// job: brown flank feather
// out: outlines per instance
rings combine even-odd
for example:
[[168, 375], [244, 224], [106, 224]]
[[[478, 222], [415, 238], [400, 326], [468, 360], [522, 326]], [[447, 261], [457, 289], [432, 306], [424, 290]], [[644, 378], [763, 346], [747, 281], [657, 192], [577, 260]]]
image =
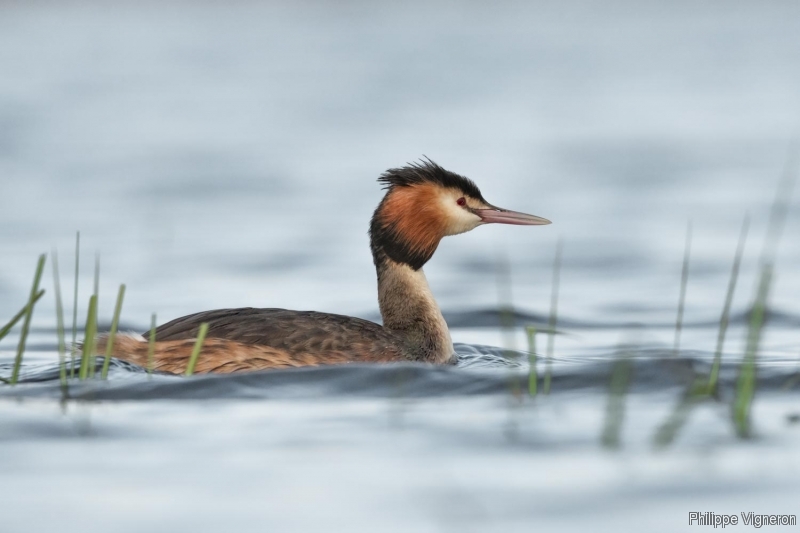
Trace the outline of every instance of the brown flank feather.
[[[207, 338], [203, 344], [194, 373], [227, 373], [240, 371], [315, 366], [356, 362], [387, 362], [406, 360], [400, 353], [385, 352], [380, 358], [369, 352], [334, 350], [294, 353], [264, 345], [246, 344], [227, 339]], [[153, 370], [180, 375], [185, 372], [196, 339], [185, 340], [163, 341], [156, 342], [153, 360]], [[148, 342], [133, 337], [122, 335], [115, 337], [113, 356], [146, 368], [148, 364]], [[98, 340], [97, 354], [105, 354], [106, 338], [101, 336]]]

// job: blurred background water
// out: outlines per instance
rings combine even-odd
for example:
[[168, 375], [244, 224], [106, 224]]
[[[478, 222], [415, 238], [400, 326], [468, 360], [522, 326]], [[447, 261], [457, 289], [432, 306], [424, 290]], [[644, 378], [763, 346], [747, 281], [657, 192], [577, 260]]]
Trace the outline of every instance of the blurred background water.
[[[694, 229], [683, 346], [703, 359], [711, 353], [740, 225], [749, 212], [752, 222], [725, 360], [741, 357], [744, 317], [753, 296], [769, 210], [800, 123], [800, 4], [792, 2], [405, 2], [173, 2], [3, 2], [0, 14], [0, 317], [11, 317], [26, 300], [37, 254], [58, 248], [66, 303], [71, 310], [71, 275], [75, 230], [83, 236], [79, 315], [85, 317], [95, 254], [100, 255], [100, 317], [109, 321], [118, 283], [128, 284], [122, 320], [128, 329], [145, 330], [154, 311], [161, 322], [202, 309], [243, 306], [313, 309], [377, 319], [376, 290], [366, 230], [382, 192], [375, 180], [381, 172], [427, 155], [447, 168], [471, 177], [493, 204], [545, 216], [555, 223], [544, 228], [488, 227], [444, 241], [425, 270], [457, 342], [502, 345], [502, 332], [470, 313], [498, 308], [497, 265], [510, 265], [513, 306], [539, 318], [549, 310], [551, 271], [556, 241], [564, 238], [559, 313], [567, 334], [557, 340], [557, 360], [576, 363], [609, 354], [632, 322], [644, 326], [636, 340], [657, 350], [671, 347], [687, 221]], [[539, 469], [551, 454], [524, 459], [504, 448], [501, 430], [494, 442], [459, 449], [471, 459], [452, 464], [447, 509], [462, 509], [465, 501], [489, 501], [472, 523], [445, 515], [407, 515], [422, 496], [400, 500], [387, 531], [489, 530], [490, 524], [527, 532], [533, 510], [519, 511], [517, 497], [540, 497], [547, 485], [527, 485], [510, 473], [533, 459]], [[182, 419], [203, 444], [190, 458], [237, 448], [217, 432], [233, 434], [252, 421], [240, 411], [260, 413], [286, 435], [280, 450], [321, 433], [327, 419], [318, 402], [288, 407], [293, 419], [271, 404], [219, 404], [231, 415], [222, 427], [205, 426], [206, 405], [105, 404], [92, 419], [123, 428], [125, 437], [107, 446], [103, 461], [142, 450], [135, 443], [143, 431], [176, 458], [182, 441], [144, 422], [151, 415], [167, 426]], [[800, 207], [794, 201], [779, 250], [764, 355], [794, 369], [800, 354]], [[613, 502], [585, 513], [609, 518], [636, 485], [641, 466], [657, 481], [666, 464], [641, 451], [628, 471], [578, 444], [584, 437], [553, 441], [578, 449], [589, 470], [617, 472], [595, 486], [565, 465], [553, 475], [589, 499], [552, 505], [572, 510], [614, 485]], [[3, 401], [6, 437], [21, 448], [8, 447], [3, 468], [48, 457], [64, 442], [41, 437], [69, 424], [51, 404], [26, 403], [29, 413]], [[405, 454], [418, 445], [432, 465], [462, 436], [474, 435], [473, 416], [505, 420], [505, 408], [453, 400], [445, 407], [463, 416], [441, 443], [419, 426], [401, 438], [405, 451], [374, 456], [374, 468], [422, 467]], [[347, 404], [331, 432], [355, 452], [385, 444], [373, 429], [382, 406]], [[44, 277], [48, 293], [36, 308], [30, 363], [54, 361], [54, 304], [49, 272]], [[109, 482], [120, 513], [129, 517], [118, 485], [66, 467], [60, 475], [98, 497]], [[310, 501], [343, 473], [321, 469], [297, 486], [296, 502]], [[150, 507], [154, 522], [106, 523], [105, 530], [174, 530], [174, 523]], [[51, 460], [4, 479], [36, 485], [53, 481]], [[493, 470], [495, 480], [470, 485], [456, 472], [465, 464]], [[579, 395], [572, 430], [595, 432], [581, 404], [598, 401]], [[6, 481], [2, 499], [31, 506], [37, 503]], [[666, 487], [702, 490], [673, 480], [655, 486], [648, 504], [656, 507]], [[270, 507], [236, 520], [237, 530], [279, 512]], [[69, 446], [81, 465], [100, 452], [77, 441]], [[504, 480], [518, 479], [513, 498], [492, 499]], [[727, 472], [708, 483], [714, 496], [739, 473]], [[283, 517], [280, 528], [308, 531], [312, 523]], [[539, 523], [568, 527], [561, 513], [543, 513]], [[220, 509], [235, 511], [238, 505], [211, 490], [201, 498], [222, 498]], [[785, 450], [758, 460], [797, 464]], [[0, 343], [1, 359], [9, 362], [16, 338]], [[783, 494], [786, 477], [758, 494]], [[693, 471], [694, 459], [678, 456], [683, 474]], [[359, 495], [376, 487], [349, 479]], [[482, 445], [488, 449], [485, 463], [471, 461]], [[335, 455], [335, 443], [308, 449]], [[724, 505], [733, 506], [749, 489], [744, 486]], [[236, 464], [252, 466], [249, 446]], [[229, 473], [231, 484], [256, 481]], [[352, 516], [329, 509], [333, 522]], [[642, 408], [640, 422], [650, 424], [651, 411]], [[651, 402], [666, 410], [671, 396]], [[608, 519], [608, 530], [620, 531], [620, 522]]]

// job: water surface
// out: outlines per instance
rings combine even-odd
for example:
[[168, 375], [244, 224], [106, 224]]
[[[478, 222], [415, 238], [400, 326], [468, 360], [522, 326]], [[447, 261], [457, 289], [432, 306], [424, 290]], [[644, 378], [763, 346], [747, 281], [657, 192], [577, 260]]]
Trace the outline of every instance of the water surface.
[[[0, 317], [11, 317], [26, 300], [37, 255], [58, 248], [70, 323], [74, 232], [83, 232], [78, 322], [85, 318], [95, 254], [100, 256], [100, 316], [109, 323], [117, 286], [126, 282], [124, 329], [142, 332], [155, 311], [160, 322], [205, 309], [242, 306], [312, 309], [378, 319], [374, 274], [365, 230], [382, 193], [375, 180], [383, 170], [425, 156], [474, 179], [491, 203], [547, 217], [555, 224], [541, 228], [487, 227], [444, 241], [425, 271], [450, 326], [461, 360], [457, 369], [407, 365], [314, 369], [190, 379], [155, 375], [115, 362], [109, 383], [71, 383], [67, 402], [57, 382], [54, 298], [49, 268], [23, 367], [24, 385], [0, 389], [0, 510], [5, 531], [215, 531], [576, 531], [680, 531], [692, 511], [798, 514], [798, 368], [800, 364], [800, 210], [791, 198], [761, 350], [752, 440], [737, 440], [729, 412], [771, 206], [798, 122], [800, 6], [785, 2], [594, 3], [572, 2], [374, 5], [365, 3], [5, 3], [0, 9]], [[675, 410], [688, 383], [709, 368], [739, 228], [748, 212], [752, 222], [725, 349], [720, 398], [693, 408], [671, 446], [658, 450], [653, 438]], [[552, 395], [533, 399], [513, 394], [527, 387], [527, 353], [512, 358], [504, 349], [527, 350], [522, 326], [547, 324], [553, 260], [557, 239], [564, 242]], [[611, 369], [622, 345], [632, 354], [633, 373], [617, 449], [602, 447]], [[694, 229], [681, 354], [672, 354], [685, 230], [690, 219]], [[8, 375], [17, 333], [0, 342], [0, 376]], [[516, 308], [515, 334], [502, 331], [498, 304]]]

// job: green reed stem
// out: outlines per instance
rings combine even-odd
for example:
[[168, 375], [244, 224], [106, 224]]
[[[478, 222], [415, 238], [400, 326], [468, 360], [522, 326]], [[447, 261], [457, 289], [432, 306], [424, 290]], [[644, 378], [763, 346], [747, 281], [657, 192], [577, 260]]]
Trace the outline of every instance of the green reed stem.
[[767, 233], [761, 254], [762, 269], [757, 293], [752, 307], [745, 354], [740, 369], [733, 406], [733, 419], [737, 434], [740, 438], [748, 438], [751, 434], [750, 413], [756, 385], [756, 363], [762, 331], [764, 327], [768, 300], [774, 271], [775, 257], [788, 214], [792, 195], [798, 177], [798, 160], [800, 156], [800, 142], [796, 137], [791, 144], [789, 152], [770, 212]]
[[200, 325], [197, 339], [192, 351], [188, 365], [185, 372], [185, 376], [191, 376], [194, 372], [198, 358], [209, 327], [208, 322], [204, 322]]
[[42, 253], [39, 257], [29, 298], [28, 303], [21, 330], [18, 346], [11, 377], [9, 381], [12, 385], [18, 382], [22, 361], [35, 303], [37, 299], [36, 297], [39, 292], [39, 286], [46, 259], [46, 255]]
[[765, 264], [762, 270], [756, 298], [752, 308], [748, 332], [746, 349], [744, 358], [740, 368], [733, 405], [733, 417], [737, 435], [742, 438], [748, 438], [751, 434], [750, 413], [756, 385], [756, 360], [765, 319], [766, 309], [773, 273], [773, 268], [772, 264]]
[[[95, 254], [95, 264], [93, 284], [93, 294], [95, 298], [94, 321], [95, 331], [94, 329], [93, 344], [93, 348], [96, 348], [96, 341], [95, 337], [97, 332], [99, 309], [99, 286], [100, 264], [100, 259], [99, 254]], [[93, 378], [95, 377], [96, 365], [93, 361], [89, 369], [89, 377]], [[94, 357], [94, 352], [91, 357]]]
[[538, 377], [537, 370], [536, 338], [537, 330], [536, 326], [527, 326], [526, 330], [528, 341], [529, 363], [529, 372], [528, 387], [529, 395], [534, 396], [537, 394]]
[[149, 339], [147, 357], [147, 373], [151, 376], [153, 371], [154, 365], [154, 356], [156, 336], [156, 313], [153, 313], [151, 319], [151, 326], [149, 334]]
[[[31, 302], [28, 302], [7, 324], [0, 329], [0, 339], [1, 341], [16, 324], [21, 319], [26, 315], [31, 306]], [[40, 290], [36, 295], [32, 303], [34, 304], [42, 297], [45, 292], [44, 290]], [[0, 377], [0, 381], [7, 384], [11, 383], [10, 379]]]
[[90, 297], [86, 324], [82, 355], [80, 367], [80, 379], [85, 380], [92, 374], [89, 369], [90, 363], [90, 359], [92, 359], [92, 366], [94, 366], [94, 357], [97, 327], [97, 298], [95, 294]]
[[112, 321], [111, 329], [106, 342], [106, 347], [105, 356], [102, 368], [101, 377], [103, 379], [107, 379], [109, 366], [115, 340], [119, 323], [119, 319], [123, 302], [126, 287], [125, 284], [121, 284], [119, 288], [118, 296], [116, 301], [114, 313]]
[[556, 248], [556, 252], [553, 267], [551, 301], [551, 306], [548, 325], [549, 329], [546, 357], [545, 373], [543, 385], [543, 394], [549, 394], [551, 387], [552, 363], [554, 352], [554, 346], [557, 322], [557, 318], [559, 291], [561, 264], [562, 262], [563, 240], [559, 238]]
[[[0, 340], [2, 340], [21, 318], [25, 316], [30, 306], [30, 302], [28, 302], [7, 324], [0, 329]], [[40, 299], [45, 292], [44, 290], [40, 290], [36, 295], [33, 301], [34, 304]]]
[[601, 439], [602, 445], [607, 448], [620, 448], [621, 434], [625, 408], [625, 397], [628, 391], [633, 370], [629, 354], [624, 351], [620, 351], [612, 367], [605, 421]]
[[75, 367], [77, 348], [77, 326], [78, 304], [79, 273], [80, 251], [80, 234], [79, 230], [76, 234], [75, 260], [74, 279], [73, 309], [72, 332], [71, 355], [71, 362], [70, 377], [75, 378]]
[[708, 389], [711, 394], [716, 390], [727, 328], [729, 324], [730, 312], [737, 282], [742, 258], [749, 228], [749, 216], [745, 216], [741, 230], [736, 250], [725, 300], [720, 321], [716, 350], [708, 382]]
[[687, 226], [685, 245], [685, 249], [682, 268], [681, 281], [678, 309], [676, 323], [674, 344], [673, 351], [673, 356], [678, 357], [680, 350], [680, 340], [682, 328], [686, 293], [688, 282], [692, 235], [692, 224], [690, 220]]
[[[510, 263], [507, 253], [497, 253], [496, 274], [500, 330], [503, 338], [503, 358], [509, 362], [518, 361], [519, 354], [516, 350], [516, 317], [514, 309], [512, 296], [513, 294]], [[511, 370], [509, 385], [510, 393], [516, 398], [520, 398], [522, 387], [520, 377], [514, 366], [508, 365]]]
[[702, 402], [710, 398], [708, 384], [705, 378], [697, 378], [685, 391], [675, 408], [664, 422], [655, 433], [653, 441], [656, 448], [661, 449], [665, 448], [672, 444], [675, 440], [680, 431], [685, 425], [693, 408]]
[[503, 333], [503, 344], [506, 357], [510, 358], [514, 357], [515, 348], [515, 315], [513, 303], [513, 293], [511, 277], [511, 268], [508, 256], [504, 254], [498, 254], [497, 271], [498, 304], [499, 312], [499, 318], [501, 329]]
[[66, 361], [65, 356], [66, 352], [63, 304], [61, 294], [60, 278], [58, 260], [57, 250], [53, 249], [51, 253], [52, 259], [56, 307], [57, 329], [57, 333], [59, 356], [59, 373], [62, 390], [66, 394], [67, 386], [67, 382]]

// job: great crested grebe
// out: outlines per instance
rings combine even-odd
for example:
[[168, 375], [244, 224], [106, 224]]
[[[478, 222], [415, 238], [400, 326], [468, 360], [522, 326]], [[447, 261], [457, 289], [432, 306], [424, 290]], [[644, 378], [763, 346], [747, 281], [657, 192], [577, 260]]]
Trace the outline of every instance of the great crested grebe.
[[[442, 364], [455, 362], [455, 353], [447, 325], [431, 292], [422, 268], [432, 256], [443, 237], [467, 232], [482, 224], [542, 225], [551, 223], [548, 219], [495, 207], [485, 201], [479, 189], [470, 179], [446, 170], [429, 159], [386, 171], [378, 181], [385, 186], [386, 193], [373, 215], [369, 229], [370, 245], [377, 273], [379, 306], [384, 325], [353, 317], [326, 313], [268, 308], [225, 309], [202, 312], [175, 319], [157, 328], [153, 369], [178, 374], [185, 370], [201, 324], [207, 322], [209, 328], [195, 372], [224, 372], [360, 362], [414, 361]], [[148, 343], [140, 336], [119, 336], [113, 350], [116, 357], [143, 366], [147, 364]], [[98, 353], [104, 353], [104, 339], [100, 339]]]

